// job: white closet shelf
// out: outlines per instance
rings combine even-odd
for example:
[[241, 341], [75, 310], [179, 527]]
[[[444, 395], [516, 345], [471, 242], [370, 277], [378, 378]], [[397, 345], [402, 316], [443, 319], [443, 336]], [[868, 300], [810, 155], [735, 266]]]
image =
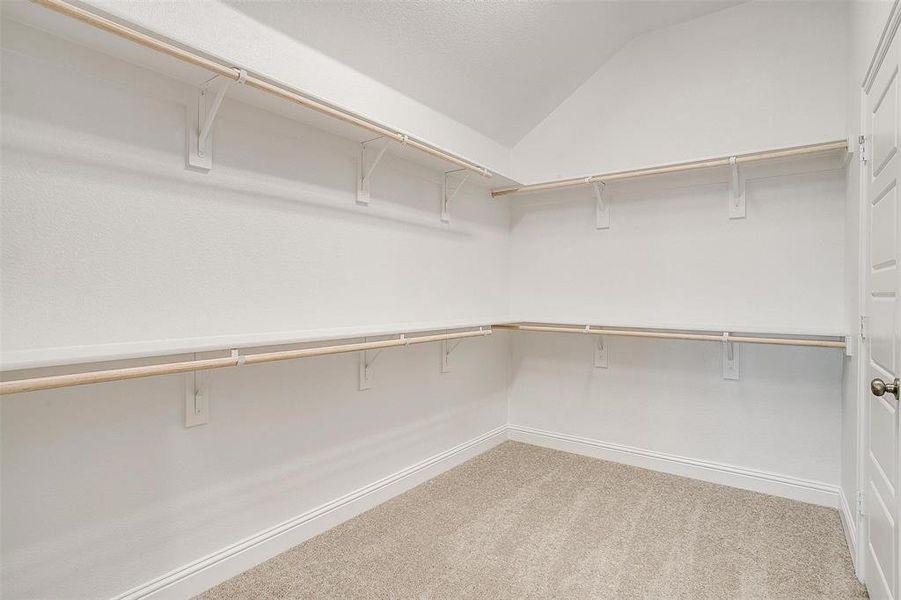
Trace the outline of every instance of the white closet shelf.
[[803, 337], [843, 338], [848, 335], [843, 329], [828, 325], [820, 326], [799, 326], [782, 323], [776, 324], [737, 322], [660, 321], [645, 321], [639, 322], [605, 318], [601, 315], [572, 314], [568, 315], [552, 314], [531, 314], [527, 315], [514, 315], [516, 319], [510, 319], [506, 322], [496, 321], [495, 324], [518, 324], [584, 327], [587, 323], [599, 328], [672, 331], [725, 332], [759, 335], [779, 335]]
[[[382, 136], [395, 140], [388, 153], [439, 171], [463, 168], [485, 176], [492, 185], [518, 185], [516, 180], [420, 137], [346, 109], [263, 74], [243, 69], [241, 65], [188, 46], [170, 41], [62, 0], [32, 0], [4, 6], [4, 17], [46, 31], [102, 53], [151, 70], [198, 88], [210, 79], [211, 74], [236, 81], [246, 76], [242, 85], [232, 85], [228, 92], [229, 98], [281, 115], [323, 131], [358, 142]], [[110, 35], [97, 35], [98, 28]]]
[[490, 327], [479, 327], [479, 329], [409, 337], [403, 332], [395, 338], [369, 342], [347, 343], [330, 346], [241, 354], [235, 349], [231, 350], [231, 356], [154, 364], [134, 367], [127, 367], [4, 381], [0, 382], [0, 395], [12, 394], [157, 376], [227, 368], [233, 368], [256, 364], [356, 352], [379, 351], [390, 348], [487, 336], [492, 334]]
[[[388, 327], [345, 328], [276, 334], [193, 338], [136, 343], [81, 346], [12, 352], [4, 356], [3, 370], [163, 356], [210, 351], [231, 352], [231, 356], [22, 379], [0, 382], [0, 395], [169, 374], [240, 366], [250, 364], [387, 348], [489, 335], [495, 330], [601, 335], [717, 342], [802, 346], [842, 349], [846, 348], [846, 339], [836, 335], [768, 333], [753, 333], [748, 329], [629, 328], [623, 327], [540, 322], [514, 322], [499, 319], [491, 320], [419, 323]], [[357, 340], [363, 338], [363, 342], [317, 347], [239, 354], [238, 349], [344, 340]], [[410, 337], [406, 335], [434, 331], [446, 332]], [[388, 337], [393, 338], [365, 342], [366, 337]]]
[[714, 342], [724, 342], [797, 346], [845, 349], [847, 344], [845, 336], [840, 334], [804, 333], [777, 333], [768, 327], [766, 331], [756, 328], [730, 328], [650, 327], [646, 326], [636, 327], [607, 325], [582, 324], [540, 321], [521, 321], [495, 324], [492, 328], [499, 330], [554, 333], [583, 334]]
[[504, 322], [505, 318], [496, 318], [432, 321], [403, 322], [360, 327], [341, 327], [243, 334], [162, 339], [131, 342], [120, 342], [17, 350], [5, 352], [0, 356], [0, 371], [8, 371], [158, 357], [239, 349], [259, 348], [386, 336], [456, 330], [490, 326], [494, 322]]
[[706, 169], [735, 167], [751, 163], [831, 155], [840, 156], [847, 155], [848, 149], [847, 140], [836, 140], [797, 146], [774, 148], [725, 156], [618, 171], [559, 180], [504, 187], [492, 190], [491, 195], [495, 198], [517, 194], [556, 190], [592, 184], [604, 184], [613, 182], [659, 175], [675, 174]]

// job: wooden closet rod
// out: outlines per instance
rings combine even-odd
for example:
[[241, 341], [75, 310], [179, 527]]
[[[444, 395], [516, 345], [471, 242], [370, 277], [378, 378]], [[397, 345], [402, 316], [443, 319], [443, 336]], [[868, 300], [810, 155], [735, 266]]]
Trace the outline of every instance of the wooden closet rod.
[[584, 334], [618, 336], [669, 339], [699, 341], [744, 343], [759, 344], [818, 347], [844, 349], [846, 345], [844, 341], [819, 340], [815, 339], [784, 337], [756, 337], [703, 333], [682, 333], [642, 330], [614, 329], [555, 326], [507, 324], [493, 325], [493, 329], [542, 332]]
[[207, 370], [278, 361], [388, 348], [449, 340], [486, 336], [492, 333], [491, 328], [480, 330], [412, 337], [402, 337], [395, 339], [292, 350], [280, 351], [169, 363], [44, 377], [0, 382], [0, 395], [108, 382], [202, 370]]
[[[560, 189], [595, 183], [607, 183], [613, 181], [655, 175], [665, 174], [717, 167], [726, 167], [731, 165], [733, 157], [729, 156], [625, 171], [615, 172], [585, 177], [497, 189], [491, 192], [492, 197], [499, 197], [507, 195]], [[733, 156], [737, 164], [822, 153], [833, 151], [847, 151], [847, 140], [835, 141], [796, 147], [783, 148]]]
[[[267, 81], [251, 74], [246, 74], [244, 85], [255, 88], [314, 110], [326, 115], [407, 145], [426, 153], [487, 177], [491, 177], [490, 171], [486, 168], [475, 164], [397, 131], [318, 100], [301, 91]], [[97, 28], [108, 32], [146, 47], [207, 70], [218, 75], [238, 81], [243, 73], [241, 69], [212, 60], [195, 51], [166, 42], [83, 9], [62, 0], [31, 0], [33, 2]]]

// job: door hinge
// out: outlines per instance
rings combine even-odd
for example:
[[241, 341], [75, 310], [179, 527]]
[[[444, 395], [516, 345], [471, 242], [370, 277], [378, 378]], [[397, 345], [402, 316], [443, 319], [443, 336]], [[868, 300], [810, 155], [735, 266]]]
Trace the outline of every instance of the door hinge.
[[868, 337], [868, 317], [861, 314], [860, 319], [860, 324], [859, 331], [861, 340], [866, 340]]
[[857, 513], [862, 516], [866, 515], [865, 510], [865, 495], [863, 491], [857, 491]]
[[860, 161], [863, 165], [867, 163], [866, 146], [866, 138], [863, 134], [858, 137], [858, 142], [860, 153]]

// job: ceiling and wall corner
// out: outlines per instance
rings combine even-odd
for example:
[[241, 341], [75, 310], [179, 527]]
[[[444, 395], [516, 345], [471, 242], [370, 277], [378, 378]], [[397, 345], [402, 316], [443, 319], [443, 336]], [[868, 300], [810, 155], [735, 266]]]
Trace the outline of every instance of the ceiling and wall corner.
[[318, 0], [301, 3], [222, 0], [226, 4], [266, 26], [283, 33], [435, 109], [506, 146], [513, 146], [616, 52], [636, 36], [738, 4], [743, 0], [709, 0], [620, 2], [433, 2], [426, 0], [399, 2], [333, 2]]
[[600, 68], [515, 146], [512, 152], [513, 177], [525, 183], [591, 175], [603, 170], [607, 172], [845, 138], [845, 118], [848, 27], [847, 2], [772, 2], [759, 0], [738, 5], [634, 39]]

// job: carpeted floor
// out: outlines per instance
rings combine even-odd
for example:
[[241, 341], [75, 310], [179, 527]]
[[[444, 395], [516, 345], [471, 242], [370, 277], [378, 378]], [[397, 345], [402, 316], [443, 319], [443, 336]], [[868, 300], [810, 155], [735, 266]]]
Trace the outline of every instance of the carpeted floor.
[[297, 598], [338, 599], [369, 598], [431, 600], [464, 598], [495, 599], [545, 598], [638, 599], [845, 599], [867, 597], [854, 575], [837, 511], [829, 509], [514, 442], [508, 442], [244, 573], [198, 596], [204, 600]]

